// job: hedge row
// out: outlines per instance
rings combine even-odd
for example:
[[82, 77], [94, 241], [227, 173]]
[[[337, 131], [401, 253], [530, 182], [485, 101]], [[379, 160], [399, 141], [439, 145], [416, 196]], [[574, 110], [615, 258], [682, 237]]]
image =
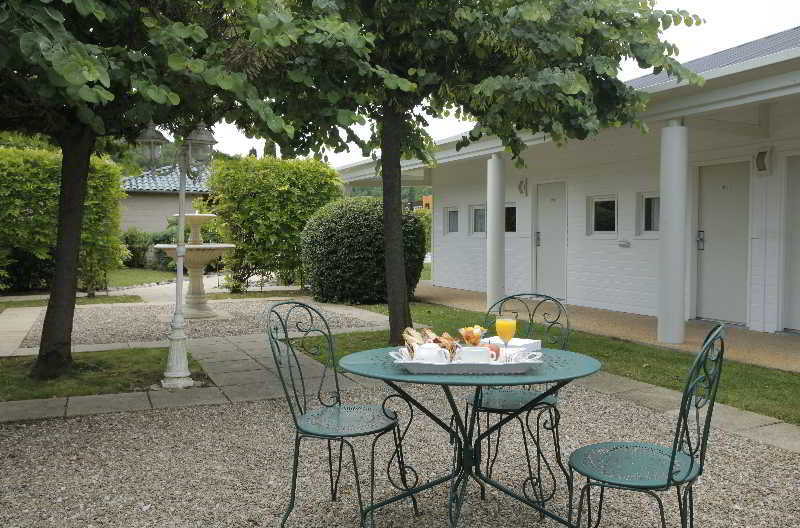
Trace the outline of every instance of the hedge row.
[[[56, 243], [61, 156], [58, 150], [36, 150], [12, 148], [0, 148], [0, 289], [26, 290], [45, 289], [49, 287], [54, 269], [53, 251]], [[120, 171], [117, 165], [106, 159], [93, 157], [91, 161], [83, 222], [79, 266], [79, 279], [81, 286], [90, 291], [103, 287], [106, 271], [119, 266], [126, 251], [120, 239], [120, 200], [123, 195], [120, 183]]]

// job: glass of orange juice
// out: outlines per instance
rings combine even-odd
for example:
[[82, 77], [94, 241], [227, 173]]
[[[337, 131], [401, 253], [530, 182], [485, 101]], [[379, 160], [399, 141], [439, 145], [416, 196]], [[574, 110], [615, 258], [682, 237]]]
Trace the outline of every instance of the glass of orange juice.
[[[517, 313], [511, 313], [509, 314], [503, 314], [498, 317], [495, 322], [496, 335], [504, 342], [505, 348], [508, 348], [509, 343], [515, 334], [517, 325]], [[507, 358], [505, 353], [503, 350], [502, 357]]]

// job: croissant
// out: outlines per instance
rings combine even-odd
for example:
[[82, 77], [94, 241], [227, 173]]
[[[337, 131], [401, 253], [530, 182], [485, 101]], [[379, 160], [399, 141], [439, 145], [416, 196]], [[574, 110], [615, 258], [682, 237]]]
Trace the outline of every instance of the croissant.
[[409, 327], [404, 329], [402, 336], [406, 345], [409, 355], [412, 359], [415, 357], [417, 348], [421, 345], [425, 343], [425, 340], [420, 333], [413, 328]]

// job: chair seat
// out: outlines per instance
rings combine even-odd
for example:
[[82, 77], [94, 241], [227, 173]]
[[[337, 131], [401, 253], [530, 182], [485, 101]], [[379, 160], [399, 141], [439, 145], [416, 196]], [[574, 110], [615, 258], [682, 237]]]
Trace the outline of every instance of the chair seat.
[[[668, 486], [667, 476], [672, 449], [657, 444], [616, 442], [605, 442], [581, 447], [572, 453], [569, 460], [569, 466], [579, 473], [591, 479], [626, 488], [647, 489], [662, 489]], [[679, 483], [694, 480], [699, 475], [700, 467], [698, 462], [693, 462], [691, 456], [678, 451], [675, 461], [673, 483]]]
[[[540, 391], [520, 389], [487, 389], [482, 392], [481, 404], [478, 408], [479, 411], [500, 413], [508, 411], [514, 411], [522, 407], [542, 394]], [[556, 406], [557, 398], [553, 395], [548, 395], [536, 406]]]
[[317, 436], [332, 437], [351, 437], [372, 434], [389, 429], [396, 424], [396, 414], [391, 409], [386, 410], [392, 417], [387, 417], [381, 406], [358, 405], [343, 404], [330, 407], [322, 407], [308, 412], [298, 417], [297, 422], [298, 429], [303, 433]]

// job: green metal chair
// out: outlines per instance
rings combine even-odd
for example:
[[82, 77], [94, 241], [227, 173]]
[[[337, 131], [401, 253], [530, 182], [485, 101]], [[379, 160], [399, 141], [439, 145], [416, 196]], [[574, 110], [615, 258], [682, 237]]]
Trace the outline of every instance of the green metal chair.
[[[405, 463], [402, 442], [413, 418], [413, 410], [409, 404], [409, 418], [405, 427], [401, 427], [397, 412], [386, 406], [389, 401], [400, 396], [390, 395], [384, 400], [383, 405], [355, 405], [343, 403], [340, 396], [338, 371], [327, 367], [335, 362], [334, 343], [328, 324], [320, 312], [313, 307], [300, 302], [288, 301], [271, 305], [267, 315], [267, 337], [277, 371], [296, 429], [289, 504], [280, 524], [283, 528], [294, 507], [301, 442], [304, 438], [327, 441], [331, 501], [336, 501], [341, 474], [344, 445], [350, 451], [362, 526], [374, 525], [374, 514], [367, 515], [362, 496], [355, 450], [348, 439], [363, 436], [373, 436], [370, 454], [370, 506], [374, 505], [375, 477], [375, 451], [378, 440], [387, 433], [392, 433], [394, 447], [386, 469], [390, 483], [396, 488], [404, 491], [416, 486], [418, 479], [416, 471]], [[325, 365], [320, 375], [304, 377], [302, 365], [311, 366], [306, 355], [321, 359]], [[312, 383], [317, 385], [316, 394], [317, 406], [312, 409], [313, 395], [308, 395]], [[418, 514], [417, 499], [412, 494], [411, 499], [414, 511]], [[338, 455], [334, 457], [334, 449], [338, 443]]]
[[[681, 401], [674, 439], [671, 447], [656, 444], [627, 442], [605, 442], [579, 448], [569, 457], [570, 477], [576, 472], [586, 477], [586, 483], [581, 490], [575, 527], [580, 526], [584, 500], [587, 506], [587, 526], [598, 526], [602, 517], [603, 501], [606, 487], [645, 493], [657, 500], [662, 528], [667, 528], [662, 500], [656, 492], [667, 491], [672, 487], [676, 489], [682, 528], [693, 528], [693, 484], [703, 472], [712, 415], [722, 370], [724, 350], [724, 325], [718, 324], [708, 333], [689, 373]], [[592, 524], [591, 488], [601, 488], [596, 522]], [[573, 498], [571, 486], [570, 496], [569, 519], [571, 523]]]
[[[551, 436], [556, 462], [567, 480], [568, 472], [561, 455], [559, 431], [560, 414], [557, 408], [558, 396], [554, 394], [545, 398], [541, 403], [526, 413], [523, 421], [521, 417], [517, 419], [522, 435], [528, 473], [522, 484], [523, 494], [530, 499], [544, 503], [554, 497], [557, 487], [555, 469], [542, 452], [542, 435]], [[484, 327], [491, 329], [497, 316], [506, 313], [516, 313], [518, 317], [516, 337], [541, 339], [543, 348], [558, 348], [566, 351], [570, 332], [570, 325], [567, 310], [559, 300], [546, 295], [535, 293], [519, 293], [501, 299], [492, 305], [487, 312]], [[481, 428], [481, 414], [485, 417], [486, 428], [491, 427], [491, 416], [500, 417], [525, 405], [550, 387], [542, 386], [527, 386], [520, 388], [491, 388], [483, 391], [477, 411], [478, 435]], [[498, 455], [503, 429], [487, 438], [484, 455], [480, 455], [485, 462], [485, 474], [491, 478]], [[530, 456], [529, 440], [536, 451], [535, 462]], [[468, 409], [472, 402], [467, 400]], [[485, 492], [481, 487], [482, 498]], [[533, 416], [536, 423], [531, 423]]]

